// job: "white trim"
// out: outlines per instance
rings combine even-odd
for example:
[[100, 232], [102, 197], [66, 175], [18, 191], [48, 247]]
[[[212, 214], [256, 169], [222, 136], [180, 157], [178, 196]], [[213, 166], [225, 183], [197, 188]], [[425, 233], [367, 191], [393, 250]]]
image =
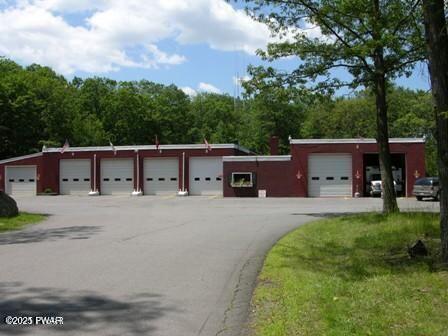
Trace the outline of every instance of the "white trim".
[[291, 155], [279, 155], [271, 156], [267, 155], [265, 156], [223, 156], [223, 161], [226, 162], [240, 162], [271, 161], [290, 161], [291, 159]]
[[[289, 144], [350, 144], [377, 143], [376, 139], [368, 138], [352, 138], [350, 139], [291, 139]], [[425, 138], [389, 138], [389, 143], [425, 143]]]
[[36, 153], [22, 156], [10, 158], [8, 159], [0, 160], [0, 164], [3, 164], [16, 161], [32, 158], [41, 156], [42, 154], [42, 152], [38, 152], [40, 153]]
[[[190, 149], [197, 150], [206, 150], [205, 144], [173, 144], [171, 145], [160, 145], [158, 150], [186, 150]], [[91, 147], [70, 147], [65, 150], [65, 152], [79, 152], [102, 151], [113, 151], [110, 146], [95, 146]], [[114, 146], [115, 151], [138, 150], [156, 150], [156, 145], [135, 145], [133, 146]], [[211, 149], [236, 149], [248, 154], [252, 152], [244, 147], [234, 144], [211, 144]], [[56, 152], [60, 152], [60, 148], [47, 148], [45, 152], [55, 153]]]

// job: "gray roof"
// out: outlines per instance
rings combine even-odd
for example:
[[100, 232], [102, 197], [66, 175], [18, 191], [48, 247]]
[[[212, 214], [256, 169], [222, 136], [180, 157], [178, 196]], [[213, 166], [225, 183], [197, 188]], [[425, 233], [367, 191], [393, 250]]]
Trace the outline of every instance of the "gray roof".
[[[206, 148], [205, 144], [171, 144], [169, 145], [160, 145], [159, 148], [161, 150], [187, 150], [192, 149], [194, 150], [201, 149], [205, 150]], [[75, 152], [98, 151], [111, 151], [113, 147], [109, 146], [95, 146], [91, 147], [68, 147], [64, 152]], [[141, 150], [156, 150], [156, 145], [130, 145], [128, 146], [114, 146], [114, 150], [118, 151]], [[247, 148], [234, 144], [210, 144], [211, 149], [236, 149], [246, 153], [252, 153]], [[60, 152], [61, 148], [46, 148], [45, 152], [53, 153], [56, 152]]]
[[[351, 138], [349, 139], [291, 139], [289, 144], [361, 144], [365, 143], [368, 144], [377, 142], [376, 139], [370, 138]], [[425, 143], [425, 138], [389, 138], [389, 143]]]
[[10, 158], [2, 160], [0, 160], [0, 164], [3, 164], [16, 161], [32, 158], [41, 156], [42, 154], [42, 152], [38, 152], [40, 153], [36, 153], [22, 156]]
[[258, 156], [223, 156], [223, 161], [226, 162], [235, 162], [264, 161], [290, 161], [291, 159], [291, 155], [260, 155]]

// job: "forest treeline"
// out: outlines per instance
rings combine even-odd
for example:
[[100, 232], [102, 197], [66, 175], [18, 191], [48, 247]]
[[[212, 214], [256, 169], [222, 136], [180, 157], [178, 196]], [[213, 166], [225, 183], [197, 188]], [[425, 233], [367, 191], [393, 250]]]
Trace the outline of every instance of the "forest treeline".
[[[163, 85], [146, 80], [136, 81], [117, 81], [100, 77], [83, 79], [76, 77], [69, 81], [49, 68], [35, 64], [24, 67], [7, 58], [0, 58], [0, 159], [41, 151], [42, 146], [61, 146], [67, 138], [72, 146], [108, 145], [111, 141], [114, 145], [153, 144], [156, 134], [161, 143], [202, 143], [204, 138], [213, 143], [238, 143], [260, 154], [268, 153], [268, 139], [272, 134], [280, 137], [281, 153], [289, 153], [288, 138], [325, 138], [376, 137], [374, 96], [368, 91], [360, 91], [347, 96], [325, 96], [283, 88], [266, 88], [254, 94], [235, 99], [227, 94], [201, 93], [191, 97], [174, 85]], [[434, 119], [430, 93], [397, 87], [390, 87], [388, 97], [390, 137], [427, 137], [427, 174], [436, 175], [435, 147], [432, 134]]]

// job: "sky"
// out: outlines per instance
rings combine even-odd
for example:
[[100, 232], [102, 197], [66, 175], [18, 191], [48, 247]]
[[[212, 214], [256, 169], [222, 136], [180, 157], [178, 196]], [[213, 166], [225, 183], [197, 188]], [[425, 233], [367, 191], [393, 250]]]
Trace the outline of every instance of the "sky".
[[[0, 0], [0, 56], [5, 56], [23, 65], [34, 63], [49, 66], [67, 78], [101, 76], [119, 80], [137, 80], [144, 79], [165, 84], [175, 84], [191, 95], [201, 92], [227, 93], [231, 95], [241, 92], [237, 78], [247, 79], [246, 67], [250, 64], [257, 65], [264, 64], [254, 52], [258, 49], [263, 49], [272, 38], [267, 27], [247, 16], [241, 5], [222, 0], [17, 0]], [[429, 86], [424, 65], [418, 67], [410, 78], [401, 78], [396, 83], [410, 88], [427, 90]], [[300, 62], [296, 57], [275, 62], [276, 67], [291, 71]], [[307, 29], [308, 34], [319, 35], [319, 28]]]

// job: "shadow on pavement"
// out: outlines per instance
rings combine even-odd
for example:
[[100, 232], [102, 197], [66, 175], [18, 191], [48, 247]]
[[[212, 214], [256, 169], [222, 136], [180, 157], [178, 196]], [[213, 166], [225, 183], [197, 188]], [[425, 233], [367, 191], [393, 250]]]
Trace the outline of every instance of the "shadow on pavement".
[[0, 234], [0, 245], [17, 244], [33, 243], [47, 241], [52, 241], [62, 239], [89, 239], [93, 235], [101, 231], [101, 226], [71, 226], [67, 227], [50, 229], [34, 229], [4, 233]]
[[361, 213], [357, 212], [332, 212], [334, 213], [328, 212], [330, 213], [291, 213], [291, 215], [309, 216], [323, 218], [338, 217], [345, 216], [358, 215]]
[[[151, 334], [155, 329], [152, 322], [171, 311], [176, 312], [175, 308], [163, 306], [160, 301], [162, 297], [155, 294], [145, 293], [120, 300], [114, 299], [88, 291], [71, 292], [54, 288], [24, 288], [21, 283], [15, 282], [0, 283], [0, 335], [19, 335], [50, 334], [72, 332], [81, 335], [87, 334], [132, 335]], [[63, 316], [63, 325], [37, 325], [22, 326], [5, 324], [5, 316]]]

